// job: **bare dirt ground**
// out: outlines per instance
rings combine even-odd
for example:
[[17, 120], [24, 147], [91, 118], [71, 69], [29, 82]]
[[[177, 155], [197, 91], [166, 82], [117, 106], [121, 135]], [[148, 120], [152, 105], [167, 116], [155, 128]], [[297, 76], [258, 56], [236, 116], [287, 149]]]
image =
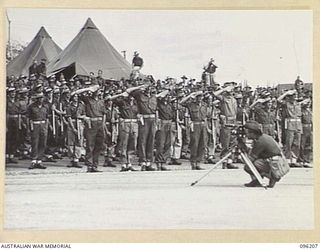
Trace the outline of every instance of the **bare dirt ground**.
[[[99, 167], [104, 172], [98, 173], [86, 173], [86, 168], [80, 169], [66, 168], [68, 161], [65, 159], [57, 163], [44, 163], [48, 168], [44, 170], [28, 170], [29, 161], [22, 161], [18, 164], [6, 166], [5, 194], [5, 229], [64, 229], [68, 230], [129, 229], [240, 229], [244, 230], [271, 229], [314, 229], [313, 178], [313, 169], [300, 168], [291, 170], [273, 189], [253, 188], [247, 188], [242, 185], [249, 181], [249, 176], [241, 169], [231, 170], [217, 169], [196, 185], [191, 188], [190, 184], [205, 174], [207, 170], [197, 171], [191, 171], [189, 163], [185, 161], [183, 165], [174, 167], [174, 171], [158, 172], [119, 172], [120, 166], [115, 169]], [[213, 165], [202, 165], [208, 169]]]

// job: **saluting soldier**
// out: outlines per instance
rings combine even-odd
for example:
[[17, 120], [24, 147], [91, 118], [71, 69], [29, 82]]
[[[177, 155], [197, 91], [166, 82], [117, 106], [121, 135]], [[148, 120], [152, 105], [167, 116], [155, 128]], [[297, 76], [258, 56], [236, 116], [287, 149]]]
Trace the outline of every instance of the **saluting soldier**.
[[294, 161], [300, 156], [300, 145], [302, 129], [301, 116], [302, 116], [301, 109], [301, 105], [296, 100], [296, 90], [289, 90], [283, 94], [278, 98], [278, 102], [282, 103], [282, 111], [285, 127], [285, 155], [289, 160], [290, 166], [294, 167], [297, 166], [301, 166], [298, 164]]
[[[208, 139], [207, 134], [207, 119], [208, 107], [206, 103], [202, 101], [203, 93], [202, 91], [196, 91], [187, 96], [181, 100], [180, 104], [185, 105], [189, 109], [191, 121], [190, 130], [191, 130], [190, 137], [190, 159], [192, 170], [202, 170], [200, 163], [203, 159], [207, 144]], [[190, 99], [194, 99], [191, 102]]]
[[98, 95], [99, 85], [95, 85], [90, 87], [78, 90], [73, 93], [78, 94], [89, 91], [88, 96], [83, 96], [83, 100], [85, 105], [86, 118], [85, 127], [86, 149], [86, 158], [87, 172], [102, 172], [98, 170], [99, 156], [104, 148], [105, 132], [106, 130], [104, 116], [105, 118], [106, 110], [104, 100], [99, 100]]
[[206, 68], [205, 66], [205, 74], [209, 77], [206, 77], [206, 84], [208, 84], [213, 85], [214, 83], [214, 73], [215, 73], [217, 68], [219, 68], [214, 64], [214, 60], [215, 59], [211, 58], [207, 66]]
[[164, 171], [168, 170], [164, 165], [170, 157], [172, 143], [173, 141], [172, 137], [176, 135], [174, 134], [175, 114], [175, 110], [173, 104], [171, 102], [171, 98], [168, 90], [165, 90], [158, 94], [157, 95], [157, 105], [158, 119], [157, 121], [159, 125], [159, 129], [157, 133], [157, 144], [155, 157], [155, 161], [157, 165], [157, 170]]
[[120, 155], [121, 171], [137, 171], [132, 165], [131, 156], [136, 151], [138, 131], [138, 122], [137, 118], [138, 112], [138, 108], [136, 103], [133, 97], [128, 95], [127, 91], [108, 98], [119, 108], [119, 147]]
[[[221, 122], [220, 139], [222, 147], [221, 156], [222, 158], [230, 149], [230, 144], [232, 140], [232, 133], [231, 135], [232, 130], [236, 124], [237, 111], [238, 109], [237, 102], [233, 95], [232, 96], [232, 91], [234, 86], [234, 82], [228, 82], [224, 84], [224, 88], [220, 90], [215, 91], [214, 94], [219, 101], [220, 99], [220, 110], [221, 108], [220, 117]], [[232, 164], [232, 159], [228, 159], [226, 163], [223, 163], [223, 168], [232, 169], [239, 168]]]
[[33, 95], [34, 102], [28, 106], [27, 117], [29, 118], [31, 134], [31, 145], [32, 149], [31, 154], [32, 162], [29, 168], [30, 169], [38, 168], [43, 169], [47, 168], [42, 165], [42, 160], [44, 156], [45, 151], [47, 142], [48, 127], [48, 123], [49, 107], [43, 103], [43, 93], [37, 93]]
[[156, 119], [157, 99], [156, 95], [152, 92], [156, 90], [152, 86], [144, 85], [140, 85], [142, 86], [133, 87], [126, 90], [130, 95], [134, 97], [137, 103], [139, 114], [139, 126], [138, 141], [139, 161], [141, 164], [141, 171], [153, 171], [156, 170], [152, 167], [153, 157], [154, 140], [156, 129]]
[[85, 117], [85, 108], [84, 104], [79, 99], [78, 94], [72, 93], [70, 100], [70, 104], [66, 110], [66, 118], [68, 122], [67, 132], [67, 136], [69, 155], [71, 159], [71, 165], [67, 166], [69, 167], [82, 168], [79, 164], [79, 160], [81, 156], [83, 144], [83, 137], [84, 125], [83, 121]]
[[[105, 138], [105, 150], [104, 154], [105, 158], [103, 167], [110, 167], [115, 169], [116, 165], [112, 163], [112, 159], [117, 136], [116, 125], [116, 113], [115, 108], [113, 104], [109, 98], [104, 99], [105, 103], [106, 110], [105, 117], [105, 128], [107, 129], [105, 132], [107, 136]], [[103, 99], [103, 93], [101, 93], [102, 97]], [[102, 89], [98, 91], [102, 91]]]
[[253, 108], [255, 120], [256, 121], [260, 124], [261, 124], [262, 130], [263, 133], [275, 137], [275, 131], [276, 115], [274, 111], [272, 109], [272, 101], [270, 97], [266, 96], [263, 97], [265, 98], [260, 98], [249, 107]]
[[6, 147], [6, 159], [8, 163], [18, 163], [16, 159], [14, 157], [17, 151], [19, 144], [19, 128], [20, 110], [20, 106], [16, 99], [16, 89], [14, 88], [9, 88], [8, 91], [7, 105], [6, 120], [7, 135], [6, 136], [7, 140]]

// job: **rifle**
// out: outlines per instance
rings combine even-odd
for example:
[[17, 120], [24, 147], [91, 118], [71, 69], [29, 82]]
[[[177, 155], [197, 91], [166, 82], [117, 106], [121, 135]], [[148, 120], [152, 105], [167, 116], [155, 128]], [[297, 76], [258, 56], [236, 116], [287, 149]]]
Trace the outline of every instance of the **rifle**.
[[22, 129], [21, 118], [21, 114], [18, 114], [18, 127], [20, 131]]
[[179, 103], [177, 101], [176, 106], [176, 116], [175, 123], [176, 129], [175, 144], [178, 145], [182, 142], [179, 141], [179, 134], [181, 134], [181, 128], [179, 124], [179, 111], [178, 107]]
[[[64, 115], [60, 114], [61, 125], [60, 129], [62, 134], [64, 131], [64, 121], [63, 116]], [[60, 110], [62, 113], [62, 103], [60, 103]]]
[[52, 126], [53, 130], [52, 128], [53, 134], [54, 138], [56, 135], [55, 119], [55, 112], [53, 107], [52, 110]]
[[213, 144], [213, 153], [215, 152], [216, 142], [216, 130], [214, 122], [215, 110], [214, 103], [212, 102], [211, 118], [211, 129]]
[[276, 124], [277, 138], [276, 138], [280, 147], [284, 146], [282, 144], [282, 133], [279, 120], [278, 119], [280, 116], [279, 111], [279, 107], [277, 107], [276, 116]]

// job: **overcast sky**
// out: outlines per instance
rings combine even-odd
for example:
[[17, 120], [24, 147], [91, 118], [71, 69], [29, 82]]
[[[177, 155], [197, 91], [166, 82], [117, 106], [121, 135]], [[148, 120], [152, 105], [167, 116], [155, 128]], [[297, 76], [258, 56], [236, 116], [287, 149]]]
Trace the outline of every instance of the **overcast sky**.
[[53, 9], [8, 9], [8, 14], [11, 21], [11, 39], [29, 43], [43, 25], [55, 41], [63, 50], [80, 30], [89, 16], [98, 28], [120, 53], [123, 49], [127, 51], [127, 58], [131, 63], [132, 55], [135, 50], [139, 51], [145, 62], [143, 72], [162, 79], [168, 76], [178, 78], [183, 75], [199, 79], [202, 72], [202, 68], [208, 61], [212, 57], [218, 67], [215, 79], [219, 82], [231, 81], [242, 82], [246, 79], [250, 85], [270, 85], [293, 82], [298, 75], [306, 82], [312, 82], [312, 11], [140, 11]]

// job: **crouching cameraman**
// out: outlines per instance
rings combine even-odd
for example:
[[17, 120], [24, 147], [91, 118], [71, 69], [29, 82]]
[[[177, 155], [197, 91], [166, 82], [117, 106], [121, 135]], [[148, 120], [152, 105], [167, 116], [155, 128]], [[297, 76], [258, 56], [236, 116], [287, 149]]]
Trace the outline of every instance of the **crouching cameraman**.
[[[273, 188], [278, 181], [288, 172], [290, 168], [287, 161], [282, 152], [276, 141], [270, 136], [262, 133], [261, 126], [260, 124], [254, 121], [249, 121], [244, 125], [245, 133], [248, 138], [253, 140], [252, 148], [249, 152], [249, 158], [261, 176], [269, 178], [269, 188]], [[251, 176], [252, 180], [250, 183], [245, 184], [246, 187], [255, 187], [260, 186], [258, 181], [248, 166], [244, 166], [244, 170]], [[240, 148], [244, 149], [245, 145], [243, 144]]]

